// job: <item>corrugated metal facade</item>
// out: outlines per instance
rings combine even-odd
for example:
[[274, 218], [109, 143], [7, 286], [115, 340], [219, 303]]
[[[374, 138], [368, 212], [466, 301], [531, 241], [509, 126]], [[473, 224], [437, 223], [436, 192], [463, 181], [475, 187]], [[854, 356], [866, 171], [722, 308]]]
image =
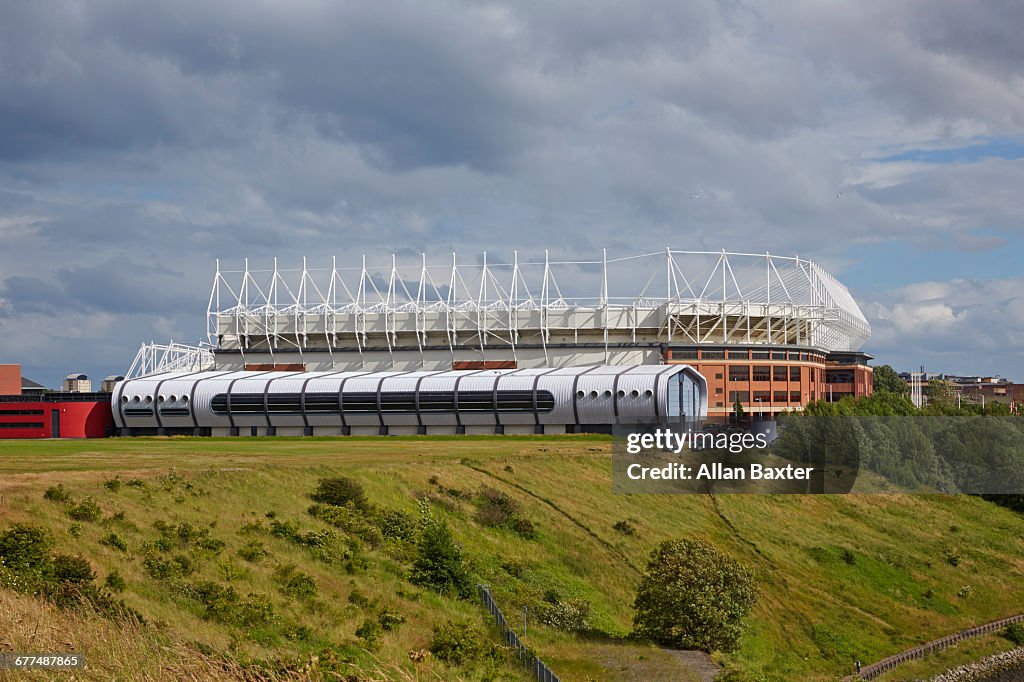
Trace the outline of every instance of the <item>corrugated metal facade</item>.
[[111, 398], [115, 423], [124, 434], [189, 433], [208, 435], [290, 435], [482, 433], [554, 433], [609, 430], [613, 425], [668, 420], [695, 420], [707, 417], [707, 386], [704, 377], [687, 365], [596, 366], [589, 367], [392, 372], [308, 372], [244, 371], [159, 374], [121, 382]]

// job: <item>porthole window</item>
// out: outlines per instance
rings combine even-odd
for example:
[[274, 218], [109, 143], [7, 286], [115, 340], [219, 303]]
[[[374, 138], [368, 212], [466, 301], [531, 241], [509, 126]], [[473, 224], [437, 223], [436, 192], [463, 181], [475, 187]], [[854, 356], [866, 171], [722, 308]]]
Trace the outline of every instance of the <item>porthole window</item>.
[[634, 389], [631, 393], [631, 397], [636, 398], [640, 397], [638, 396], [640, 395], [638, 390]]
[[128, 403], [129, 402], [129, 398], [126, 396], [122, 396], [121, 398], [121, 402], [124, 404]]
[[576, 396], [581, 399], [585, 397], [585, 394], [583, 390], [577, 392]]
[[145, 397], [145, 401], [147, 404], [153, 402], [153, 397], [148, 395]]
[[612, 395], [611, 391], [610, 390], [606, 390], [605, 392], [604, 390], [604, 396], [606, 399], [611, 397]]
[[625, 397], [625, 391], [620, 389], [620, 390], [617, 391], [617, 394], [618, 398], [622, 398]]
[[161, 403], [165, 402], [165, 396], [162, 396], [162, 395], [158, 397], [158, 402]]
[[186, 404], [190, 401], [189, 400], [188, 396], [182, 396], [181, 398], [181, 402]]
[[138, 403], [142, 400], [141, 399], [140, 396], [136, 395], [133, 399], [133, 402]]
[[170, 401], [172, 402], [176, 402], [177, 400], [177, 396], [172, 394], [169, 398]]
[[595, 399], [598, 397], [598, 393], [595, 389], [595, 391], [591, 391], [590, 395], [591, 399]]
[[653, 395], [653, 391], [649, 389], [647, 390], [646, 390], [644, 394], [646, 398], [651, 398]]

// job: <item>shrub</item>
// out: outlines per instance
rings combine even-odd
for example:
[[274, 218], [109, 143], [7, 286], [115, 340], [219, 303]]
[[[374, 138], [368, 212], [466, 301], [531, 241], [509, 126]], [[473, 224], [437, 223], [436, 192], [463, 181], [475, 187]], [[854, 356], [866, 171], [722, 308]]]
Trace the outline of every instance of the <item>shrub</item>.
[[703, 540], [683, 539], [664, 542], [653, 551], [636, 596], [634, 624], [634, 634], [672, 648], [731, 651], [735, 649], [744, 626], [741, 620], [748, 615], [756, 600], [757, 592], [752, 571], [744, 565], [719, 551], [713, 544]]
[[478, 509], [476, 517], [479, 524], [486, 526], [509, 526], [519, 513], [520, 509], [519, 504], [507, 494], [483, 485], [480, 490], [478, 502]]
[[80, 523], [74, 523], [69, 526], [68, 533], [74, 537], [80, 537], [82, 534], [83, 528]]
[[357, 589], [353, 589], [348, 596], [348, 601], [353, 604], [361, 608], [367, 607], [371, 605], [371, 600], [362, 592]]
[[111, 492], [119, 492], [122, 483], [118, 475], [114, 479], [106, 479], [103, 484], [105, 489]]
[[287, 596], [297, 599], [309, 599], [315, 597], [318, 591], [314, 580], [310, 575], [296, 570], [295, 564], [288, 564], [275, 569], [275, 578], [279, 584], [280, 591]]
[[83, 557], [75, 555], [67, 555], [59, 554], [54, 556], [52, 561], [54, 578], [60, 582], [76, 584], [90, 583], [94, 580], [95, 575], [88, 561]]
[[423, 527], [417, 547], [417, 553], [410, 575], [410, 581], [418, 585], [429, 587], [442, 594], [452, 594], [459, 597], [466, 598], [471, 594], [472, 586], [470, 575], [463, 562], [461, 551], [447, 525], [440, 521], [430, 520]]
[[258, 562], [269, 554], [263, 544], [256, 540], [251, 540], [245, 545], [237, 550], [238, 556], [247, 561], [255, 563]]
[[357, 481], [348, 477], [322, 478], [318, 483], [317, 489], [311, 496], [314, 501], [335, 506], [345, 506], [350, 504], [355, 507], [360, 508], [365, 507], [367, 502], [365, 492], [361, 484]]
[[548, 592], [538, 610], [538, 619], [544, 624], [568, 632], [585, 632], [590, 630], [590, 624], [588, 619], [590, 614], [590, 603], [583, 599], [573, 599], [563, 600], [556, 594]]
[[626, 520], [620, 520], [613, 525], [613, 529], [624, 535], [631, 536], [636, 533], [636, 529], [630, 521]]
[[39, 527], [17, 523], [6, 531], [0, 534], [0, 557], [7, 568], [13, 571], [31, 571], [39, 573], [46, 571], [50, 566], [49, 552], [53, 544], [53, 540], [47, 531]]
[[1000, 634], [1016, 646], [1020, 646], [1024, 645], [1024, 625], [1020, 622], [1008, 624]]
[[956, 567], [961, 563], [961, 558], [960, 554], [954, 551], [949, 551], [946, 556], [946, 560], [949, 565]]
[[970, 598], [973, 594], [973, 589], [971, 586], [967, 585], [960, 588], [957, 593], [957, 597], [963, 598], [965, 599]]
[[529, 540], [536, 539], [537, 533], [534, 525], [529, 519], [517, 518], [511, 522], [511, 530], [522, 538]]
[[137, 478], [131, 478], [126, 481], [125, 485], [136, 488], [141, 489], [145, 488], [146, 484], [141, 479]]
[[102, 511], [98, 504], [91, 496], [87, 496], [77, 505], [72, 505], [67, 508], [67, 513], [69, 517], [77, 521], [95, 522], [99, 520], [102, 514]]
[[58, 484], [57, 486], [50, 486], [44, 493], [44, 498], [47, 500], [57, 502], [68, 502], [71, 498], [70, 492], [66, 490], [62, 484]]
[[378, 616], [378, 621], [383, 631], [388, 632], [392, 631], [400, 625], [406, 622], [406, 618], [400, 613], [384, 609]]
[[413, 515], [400, 510], [382, 510], [379, 515], [378, 526], [383, 537], [404, 542], [411, 542], [415, 537], [417, 521]]
[[125, 590], [127, 585], [125, 580], [116, 569], [107, 575], [104, 582], [105, 586], [109, 589], [117, 592], [121, 592]]
[[225, 548], [226, 544], [223, 540], [216, 538], [204, 537], [195, 542], [197, 548], [215, 554], [217, 554]]
[[379, 622], [367, 618], [355, 631], [355, 635], [362, 640], [367, 647], [373, 647], [379, 639], [383, 632], [383, 630]]
[[854, 553], [849, 549], [844, 547], [840, 551], [840, 558], [848, 565], [854, 565], [856, 562], [856, 557]]
[[500, 650], [486, 640], [480, 632], [468, 624], [449, 621], [445, 623], [434, 625], [433, 636], [429, 646], [430, 652], [439, 659], [451, 665], [459, 666], [479, 661], [486, 657], [496, 658]]
[[102, 544], [123, 552], [128, 551], [128, 546], [126, 540], [112, 531], [98, 541]]

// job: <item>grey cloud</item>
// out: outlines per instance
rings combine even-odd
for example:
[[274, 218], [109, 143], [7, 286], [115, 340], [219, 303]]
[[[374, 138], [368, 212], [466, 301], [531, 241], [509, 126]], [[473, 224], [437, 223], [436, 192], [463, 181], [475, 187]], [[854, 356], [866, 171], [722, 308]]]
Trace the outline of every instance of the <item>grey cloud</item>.
[[[953, 0], [930, 3], [874, 2], [827, 6], [795, 0], [777, 2], [509, 3], [299, 3], [183, 2], [129, 3], [107, 0], [68, 2], [0, 4], [0, 206], [0, 271], [7, 322], [60, 338], [65, 300], [105, 321], [88, 327], [98, 340], [110, 324], [134, 338], [158, 338], [181, 320], [201, 320], [215, 259], [238, 267], [245, 256], [265, 267], [275, 255], [295, 262], [304, 254], [353, 266], [364, 251], [379, 264], [394, 250], [413, 263], [421, 252], [442, 263], [449, 253], [538, 254], [549, 248], [553, 257], [598, 257], [602, 245], [621, 255], [672, 247], [797, 253], [830, 263], [848, 263], [851, 244], [869, 247], [895, 238], [917, 250], [947, 242], [1007, 259], [1001, 236], [1020, 232], [1022, 162], [990, 159], [971, 164], [886, 164], [875, 161], [895, 149], [962, 144], [965, 139], [1019, 135], [1024, 119], [1017, 9], [1011, 5], [966, 6]], [[879, 340], [898, 353], [892, 324], [879, 321]]]

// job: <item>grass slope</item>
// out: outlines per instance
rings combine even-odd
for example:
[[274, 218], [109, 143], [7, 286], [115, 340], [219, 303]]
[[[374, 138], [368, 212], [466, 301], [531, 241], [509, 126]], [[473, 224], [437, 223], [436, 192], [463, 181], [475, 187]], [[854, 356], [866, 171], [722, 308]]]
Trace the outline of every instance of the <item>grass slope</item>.
[[[848, 673], [856, 657], [866, 663], [967, 626], [1024, 611], [1024, 518], [976, 498], [947, 496], [865, 495], [837, 496], [627, 496], [612, 494], [607, 440], [579, 437], [490, 437], [446, 439], [135, 439], [92, 441], [0, 442], [0, 529], [18, 520], [47, 526], [58, 539], [59, 550], [88, 556], [102, 577], [115, 568], [129, 583], [123, 597], [168, 637], [254, 658], [303, 657], [330, 642], [369, 666], [381, 661], [425, 678], [524, 678], [513, 666], [448, 669], [438, 661], [412, 663], [407, 654], [428, 646], [432, 626], [450, 619], [487, 627], [478, 607], [413, 587], [403, 578], [408, 567], [400, 552], [363, 548], [367, 568], [353, 573], [315, 559], [309, 550], [265, 532], [272, 520], [297, 523], [303, 532], [329, 528], [306, 513], [310, 493], [321, 476], [348, 475], [361, 481], [374, 505], [419, 514], [416, 497], [431, 496], [435, 515], [449, 521], [478, 579], [489, 584], [510, 621], [519, 622], [524, 604], [532, 614], [546, 590], [590, 602], [593, 634], [580, 637], [529, 621], [527, 640], [564, 679], [697, 679], [676, 655], [623, 640], [631, 627], [633, 593], [649, 552], [662, 539], [701, 534], [757, 570], [762, 592], [739, 651], [720, 659], [755, 680], [829, 680]], [[210, 620], [170, 582], [152, 579], [143, 567], [144, 546], [157, 540], [156, 520], [202, 528], [226, 545], [220, 553], [195, 552], [197, 571], [186, 580], [210, 580], [268, 598], [277, 617], [288, 624], [249, 631]], [[474, 502], [450, 490], [473, 494], [485, 485], [512, 496], [538, 531], [535, 540], [476, 523]], [[42, 499], [45, 488], [61, 482], [77, 500], [89, 494], [102, 506], [105, 522], [83, 524], [77, 537], [62, 505]], [[382, 636], [373, 657], [358, 653], [357, 627], [383, 609], [400, 613], [407, 622]], [[318, 596], [303, 600], [283, 595], [273, 569], [288, 563], [314, 578]], [[272, 554], [256, 564], [238, 558], [236, 551], [255, 538]], [[109, 490], [103, 482], [115, 476], [141, 479], [146, 485]], [[112, 531], [127, 540], [127, 553], [99, 542]], [[612, 526], [627, 519], [637, 532], [625, 536]], [[350, 602], [352, 592], [366, 596], [370, 604]]]

